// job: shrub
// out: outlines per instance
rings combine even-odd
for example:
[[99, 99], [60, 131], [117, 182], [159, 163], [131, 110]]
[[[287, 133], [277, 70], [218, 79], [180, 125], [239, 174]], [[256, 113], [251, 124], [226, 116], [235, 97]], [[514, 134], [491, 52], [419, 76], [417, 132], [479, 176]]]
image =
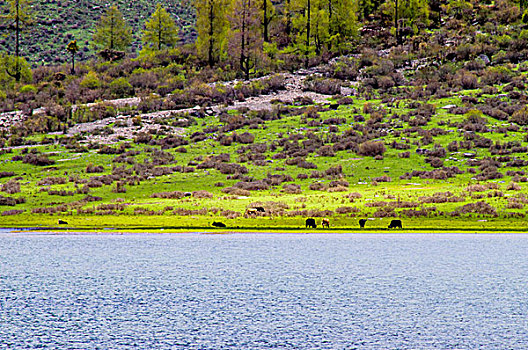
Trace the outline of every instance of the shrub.
[[378, 182], [390, 182], [392, 181], [391, 177], [390, 177], [386, 175], [379, 177], [377, 177], [373, 178], [372, 181], [380, 183]]
[[357, 213], [360, 211], [359, 208], [346, 206], [344, 207], [339, 207], [335, 210], [337, 214], [344, 214]]
[[306, 79], [304, 83], [304, 88], [309, 91], [313, 91], [317, 93], [329, 95], [336, 95], [341, 93], [341, 83], [338, 79], [319, 78], [315, 78], [309, 77], [311, 78]]
[[118, 78], [113, 81], [112, 81], [108, 87], [113, 97], [120, 98], [126, 97], [135, 95], [134, 94], [134, 87], [130, 84], [126, 78]]
[[301, 186], [296, 184], [284, 184], [282, 189], [281, 192], [284, 192], [290, 194], [298, 194], [302, 193]]
[[148, 144], [152, 139], [152, 135], [148, 133], [142, 132], [140, 132], [136, 134], [134, 138], [134, 142], [137, 144]]
[[22, 162], [28, 164], [39, 166], [46, 166], [55, 164], [55, 161], [48, 158], [48, 156], [43, 154], [27, 154], [27, 155], [23, 157]]
[[334, 157], [335, 155], [335, 153], [332, 146], [330, 145], [326, 145], [324, 146], [323, 146], [317, 150], [317, 154], [321, 156], [330, 157]]
[[3, 216], [5, 216], [16, 215], [21, 214], [25, 212], [25, 210], [6, 210], [8, 211], [4, 211], [0, 214]]
[[239, 134], [235, 134], [234, 139], [235, 142], [237, 142], [245, 144], [250, 144], [254, 142], [255, 138], [256, 137], [252, 134], [248, 132], [244, 132], [246, 133]]
[[359, 149], [358, 154], [361, 155], [366, 156], [370, 156], [374, 157], [379, 155], [381, 156], [385, 153], [386, 149], [384, 143], [382, 142], [368, 141], [359, 145]]
[[66, 184], [68, 181], [68, 179], [63, 177], [47, 177], [37, 182], [38, 187], [39, 186], [47, 186], [59, 184]]
[[226, 187], [228, 188], [223, 188], [221, 191], [224, 193], [237, 196], [250, 196], [251, 192], [250, 191], [239, 188], [231, 187]]
[[6, 183], [0, 186], [0, 190], [9, 194], [21, 193], [21, 188], [20, 184], [17, 180], [11, 179]]
[[309, 188], [310, 190], [319, 191], [326, 190], [327, 188], [327, 186], [323, 183], [319, 182], [315, 182], [311, 184], [310, 183]]
[[98, 77], [97, 73], [90, 71], [85, 75], [80, 84], [81, 87], [89, 89], [95, 89], [100, 88], [102, 84]]
[[213, 194], [209, 192], [204, 190], [199, 190], [201, 191], [196, 191], [192, 192], [192, 196], [195, 198], [213, 198]]
[[526, 106], [521, 109], [520, 109], [513, 113], [513, 114], [508, 121], [524, 126], [528, 125], [528, 106]]
[[21, 94], [28, 93], [34, 93], [34, 94], [38, 92], [38, 90], [35, 86], [31, 85], [23, 85], [19, 90], [19, 91]]
[[14, 206], [18, 204], [22, 204], [26, 202], [25, 198], [23, 197], [16, 198], [10, 197], [4, 197], [0, 195], [0, 206]]
[[225, 174], [246, 174], [248, 173], [248, 169], [244, 166], [234, 163], [217, 163], [215, 167], [220, 173]]
[[172, 192], [166, 192], [154, 193], [149, 197], [154, 198], [174, 199], [180, 199], [184, 197], [185, 197], [185, 193], [180, 191], [174, 191]]
[[457, 216], [465, 214], [472, 213], [486, 215], [497, 216], [497, 210], [489, 204], [485, 202], [476, 202], [474, 203], [470, 203], [462, 206], [451, 213], [452, 216]]

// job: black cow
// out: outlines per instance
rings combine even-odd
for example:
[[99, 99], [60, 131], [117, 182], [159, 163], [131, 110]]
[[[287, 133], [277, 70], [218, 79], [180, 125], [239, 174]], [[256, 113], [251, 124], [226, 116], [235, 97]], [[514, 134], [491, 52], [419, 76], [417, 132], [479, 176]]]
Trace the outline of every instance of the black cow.
[[224, 228], [227, 226], [224, 223], [220, 222], [214, 222], [213, 221], [212, 226], [220, 228]]
[[68, 223], [67, 222], [60, 219], [58, 221], [59, 226], [60, 225], [67, 225]]
[[367, 221], [367, 219], [360, 219], [359, 222], [360, 228], [364, 228]]
[[306, 228], [310, 227], [311, 228], [316, 228], [317, 226], [315, 222], [315, 219], [311, 218], [307, 218], [309, 219], [306, 219]]
[[390, 225], [387, 227], [390, 229], [394, 228], [398, 228], [402, 229], [402, 224], [401, 220], [391, 220]]
[[255, 208], [257, 212], [261, 212], [263, 213], [265, 212], [265, 208], [263, 207], [254, 207], [254, 210]]

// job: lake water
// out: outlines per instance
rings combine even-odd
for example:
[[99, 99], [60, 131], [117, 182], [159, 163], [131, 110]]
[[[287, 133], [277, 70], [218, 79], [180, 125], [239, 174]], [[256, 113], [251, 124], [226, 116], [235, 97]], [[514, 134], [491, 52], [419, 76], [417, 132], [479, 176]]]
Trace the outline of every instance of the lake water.
[[0, 234], [0, 349], [271, 349], [526, 349], [528, 345], [528, 235], [387, 235], [291, 234], [175, 235], [57, 235], [4, 232]]

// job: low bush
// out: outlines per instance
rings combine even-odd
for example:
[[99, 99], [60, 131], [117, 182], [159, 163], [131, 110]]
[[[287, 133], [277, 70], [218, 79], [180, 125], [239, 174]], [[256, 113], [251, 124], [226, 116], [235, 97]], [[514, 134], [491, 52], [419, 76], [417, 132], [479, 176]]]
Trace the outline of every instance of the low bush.
[[184, 197], [185, 197], [185, 193], [180, 191], [174, 191], [172, 192], [166, 192], [154, 193], [149, 197], [154, 198], [174, 199], [180, 199]]
[[380, 155], [382, 156], [385, 152], [386, 150], [385, 146], [383, 142], [368, 141], [363, 143], [359, 144], [359, 149], [358, 154], [364, 156], [370, 156], [374, 157]]
[[21, 187], [20, 183], [17, 180], [11, 179], [9, 181], [4, 184], [0, 185], [0, 191], [10, 194], [20, 193], [21, 191]]
[[23, 157], [22, 162], [28, 164], [39, 166], [47, 166], [55, 164], [55, 161], [49, 158], [47, 155], [43, 154], [34, 154], [30, 153]]
[[280, 191], [288, 194], [298, 194], [302, 193], [301, 186], [296, 184], [284, 184], [282, 189]]

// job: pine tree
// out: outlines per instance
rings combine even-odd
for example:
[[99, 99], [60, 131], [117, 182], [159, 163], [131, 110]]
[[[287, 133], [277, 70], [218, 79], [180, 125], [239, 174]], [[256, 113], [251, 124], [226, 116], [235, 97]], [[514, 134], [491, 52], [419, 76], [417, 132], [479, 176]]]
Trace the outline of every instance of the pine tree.
[[406, 26], [412, 26], [418, 22], [428, 23], [429, 19], [429, 6], [427, 0], [390, 0], [383, 4], [382, 10], [388, 17], [392, 18], [394, 22], [395, 36], [400, 45], [402, 41], [401, 27]]
[[261, 19], [257, 4], [257, 0], [233, 0], [232, 13], [228, 16], [230, 24], [229, 36], [229, 40], [228, 44], [230, 55], [235, 66], [242, 72], [245, 79], [249, 79], [251, 70], [255, 67], [258, 59], [262, 54], [262, 47], [263, 39], [260, 33]]
[[13, 77], [18, 82], [20, 81], [21, 77], [20, 50], [20, 35], [24, 28], [31, 24], [32, 20], [31, 13], [31, 4], [30, 0], [7, 0], [7, 5], [9, 6], [9, 10], [8, 14], [5, 18], [8, 20], [10, 29], [12, 29], [15, 33], [15, 50], [13, 71], [10, 71], [9, 67], [5, 66], [7, 74]]
[[151, 44], [159, 50], [164, 46], [171, 47], [175, 45], [179, 39], [178, 36], [178, 29], [174, 20], [166, 10], [159, 4], [158, 4], [155, 11], [145, 25], [146, 28], [143, 34], [143, 42], [146, 44]]
[[67, 45], [66, 50], [71, 54], [72, 58], [72, 64], [71, 73], [72, 75], [75, 74], [75, 55], [79, 49], [76, 40], [73, 40]]
[[336, 43], [336, 49], [340, 49], [341, 45], [349, 39], [353, 37], [357, 34], [357, 19], [356, 14], [359, 6], [355, 0], [328, 0], [328, 15], [330, 42], [330, 47]]
[[269, 43], [270, 41], [270, 37], [269, 30], [270, 24], [275, 14], [275, 9], [273, 3], [269, 0], [261, 0], [262, 2], [262, 23], [263, 39], [264, 41]]
[[196, 43], [197, 50], [199, 55], [206, 60], [211, 67], [220, 60], [225, 53], [226, 36], [228, 29], [227, 13], [230, 11], [229, 0], [195, 0], [196, 16], [197, 14], [196, 25], [198, 36]]
[[124, 50], [130, 45], [132, 38], [131, 30], [124, 18], [122, 14], [115, 5], [110, 7], [100, 19], [93, 37], [94, 42], [103, 49], [116, 50]]

